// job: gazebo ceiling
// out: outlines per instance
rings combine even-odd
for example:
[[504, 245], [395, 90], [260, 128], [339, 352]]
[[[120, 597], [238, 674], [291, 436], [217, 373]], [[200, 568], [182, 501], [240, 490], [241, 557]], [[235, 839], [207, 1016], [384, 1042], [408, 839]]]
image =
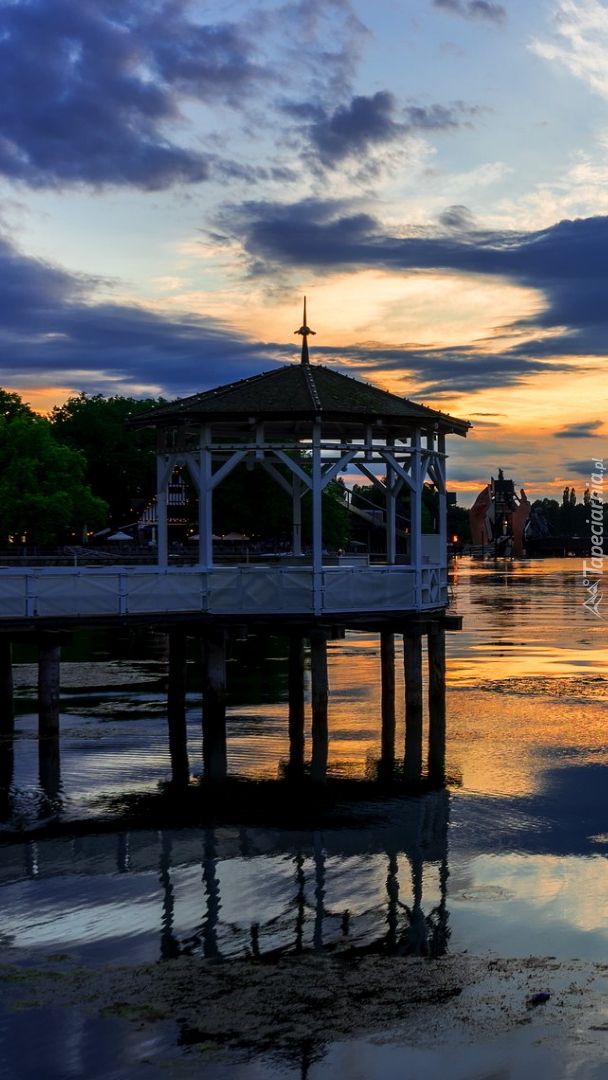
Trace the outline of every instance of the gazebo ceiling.
[[392, 430], [433, 427], [436, 432], [466, 436], [470, 423], [388, 392], [321, 365], [306, 363], [291, 363], [275, 369], [158, 407], [134, 417], [131, 423], [136, 426], [167, 426], [210, 423], [242, 425], [245, 420], [312, 424], [316, 419], [334, 426], [378, 423]]

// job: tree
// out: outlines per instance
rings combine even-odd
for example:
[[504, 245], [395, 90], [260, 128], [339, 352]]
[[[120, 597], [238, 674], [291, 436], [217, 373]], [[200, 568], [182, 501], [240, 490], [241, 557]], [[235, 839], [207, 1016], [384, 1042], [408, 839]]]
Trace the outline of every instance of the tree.
[[[235, 531], [258, 537], [280, 540], [292, 544], [292, 500], [288, 493], [257, 463], [251, 469], [243, 464], [234, 469], [224, 481], [215, 488], [213, 495], [213, 528], [216, 533]], [[322, 510], [324, 543], [331, 547], [345, 547], [349, 537], [349, 517], [342, 484], [333, 480], [324, 488]], [[308, 491], [302, 498], [302, 540], [310, 544], [312, 532], [312, 498]], [[289, 475], [286, 466], [277, 465], [277, 469], [288, 479]]]
[[[103, 501], [95, 497], [84, 481], [86, 462], [80, 454], [56, 442], [48, 420], [35, 414], [26, 406], [21, 410], [14, 401], [10, 401], [5, 413], [0, 415], [0, 541], [6, 543], [11, 536], [24, 537], [29, 544], [41, 544], [62, 540], [74, 530], [79, 538], [85, 525], [95, 528], [103, 524], [107, 508]], [[0, 409], [7, 404], [5, 395], [0, 401]], [[12, 399], [18, 395], [7, 395]]]
[[454, 536], [458, 536], [458, 541], [466, 544], [471, 542], [471, 531], [469, 510], [454, 504], [447, 507], [447, 520], [448, 536], [450, 539]]
[[0, 416], [6, 417], [9, 421], [13, 419], [17, 416], [32, 416], [36, 415], [29, 405], [23, 401], [17, 393], [6, 391], [0, 387]]
[[164, 399], [140, 399], [118, 396], [106, 398], [102, 394], [88, 395], [83, 392], [53, 409], [50, 418], [57, 440], [82, 453], [86, 461], [86, 476], [94, 494], [108, 503], [112, 527], [119, 527], [134, 520], [140, 508], [156, 493], [156, 478], [155, 432], [147, 428], [133, 429], [127, 423], [131, 416], [164, 403]]
[[[437, 525], [438, 509], [437, 493], [432, 484], [424, 483], [422, 490], [421, 500], [422, 506], [422, 533], [431, 533], [435, 531]], [[355, 505], [359, 505], [363, 509], [371, 509], [370, 504], [385, 511], [386, 507], [386, 495], [384, 491], [373, 484], [365, 485], [354, 484], [352, 490]], [[397, 499], [397, 514], [400, 527], [409, 526], [410, 518], [410, 489], [404, 485]]]

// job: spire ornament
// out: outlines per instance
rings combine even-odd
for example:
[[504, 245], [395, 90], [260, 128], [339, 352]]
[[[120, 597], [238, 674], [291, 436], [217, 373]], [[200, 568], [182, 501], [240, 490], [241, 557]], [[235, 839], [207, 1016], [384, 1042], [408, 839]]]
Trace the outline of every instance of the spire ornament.
[[311, 330], [307, 325], [306, 304], [306, 297], [304, 297], [303, 306], [303, 325], [294, 333], [302, 336], [302, 343], [301, 364], [310, 364], [307, 339], [310, 334], [315, 335], [315, 331]]

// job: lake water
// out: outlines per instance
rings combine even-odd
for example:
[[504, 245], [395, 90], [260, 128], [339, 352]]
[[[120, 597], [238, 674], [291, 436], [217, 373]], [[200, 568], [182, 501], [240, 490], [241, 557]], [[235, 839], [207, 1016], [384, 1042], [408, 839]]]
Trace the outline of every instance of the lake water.
[[[60, 782], [54, 791], [41, 791], [38, 775], [33, 655], [17, 654], [18, 715], [13, 778], [3, 825], [24, 829], [24, 841], [0, 847], [0, 940], [10, 944], [14, 959], [68, 952], [82, 963], [152, 960], [181, 953], [227, 956], [343, 945], [433, 955], [443, 951], [608, 959], [608, 623], [585, 610], [582, 568], [576, 559], [491, 563], [460, 559], [453, 570], [453, 610], [464, 616], [464, 630], [448, 634], [448, 791], [360, 805], [318, 827], [287, 829], [246, 821], [180, 830], [94, 831], [98, 817], [111, 818], [132, 795], [153, 792], [170, 776], [165, 718], [166, 644], [162, 635], [83, 633], [64, 651]], [[237, 643], [229, 664], [229, 771], [251, 778], [276, 778], [287, 757], [287, 643], [278, 637], [270, 649], [253, 639]], [[350, 634], [330, 645], [330, 774], [364, 778], [379, 756], [379, 641], [373, 634]], [[189, 669], [188, 724], [191, 773], [201, 772], [198, 674], [194, 642]], [[92, 823], [77, 834], [31, 841], [26, 833], [34, 823], [55, 816]], [[82, 1065], [46, 1076], [136, 1077], [124, 1063]], [[0, 1025], [0, 1045], [7, 1060], [22, 1034], [19, 1015]], [[43, 1038], [29, 1070], [7, 1072], [8, 1077], [33, 1078], [45, 1053]], [[403, 747], [403, 707], [397, 718], [397, 747]], [[398, 702], [404, 699], [398, 665]]]

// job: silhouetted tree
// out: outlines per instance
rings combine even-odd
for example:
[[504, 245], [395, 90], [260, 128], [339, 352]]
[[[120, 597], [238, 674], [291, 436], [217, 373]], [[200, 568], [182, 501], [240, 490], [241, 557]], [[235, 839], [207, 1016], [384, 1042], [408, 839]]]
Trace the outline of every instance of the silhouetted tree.
[[82, 454], [58, 443], [54, 437], [48, 420], [34, 413], [28, 406], [20, 407], [18, 395], [0, 394], [0, 542], [6, 543], [9, 537], [24, 538], [28, 544], [38, 544], [65, 540], [74, 531], [80, 542], [83, 526], [98, 527], [104, 523], [107, 512], [106, 504], [94, 496], [85, 481], [86, 463]]
[[50, 418], [57, 440], [83, 454], [86, 461], [86, 477], [94, 493], [109, 505], [111, 526], [118, 527], [135, 519], [140, 508], [156, 493], [156, 478], [155, 431], [150, 429], [133, 429], [128, 424], [129, 417], [163, 403], [163, 399], [139, 399], [119, 396], [105, 397], [101, 394], [89, 395], [82, 393], [68, 399], [64, 404], [53, 409]]

